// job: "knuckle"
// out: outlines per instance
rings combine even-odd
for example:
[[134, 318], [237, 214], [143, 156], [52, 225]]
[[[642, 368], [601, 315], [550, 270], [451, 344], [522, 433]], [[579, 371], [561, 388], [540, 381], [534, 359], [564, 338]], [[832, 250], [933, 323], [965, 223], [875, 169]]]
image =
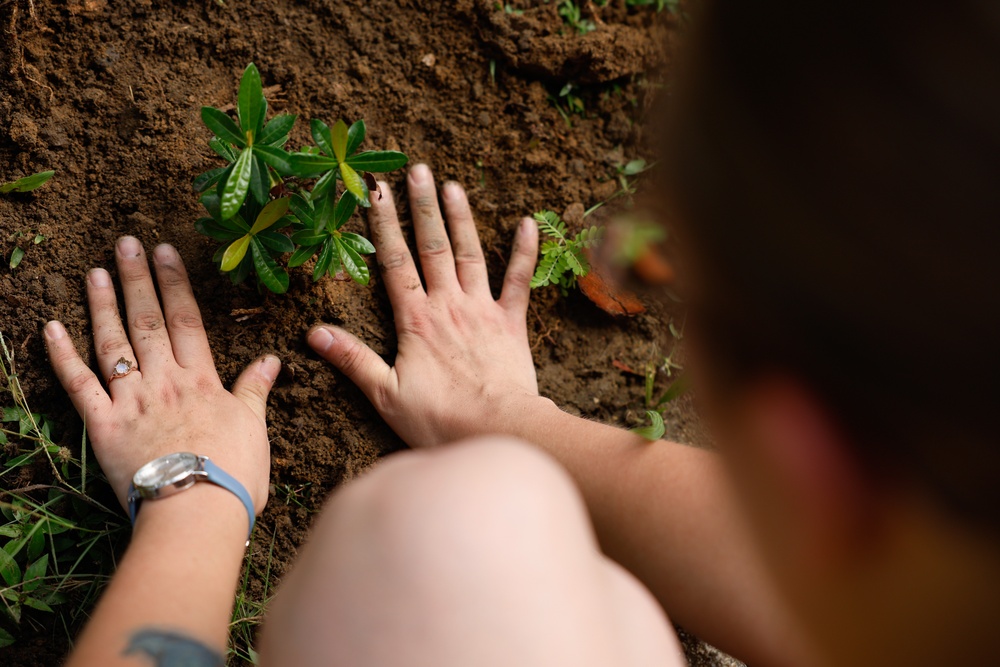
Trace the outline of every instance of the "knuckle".
[[131, 325], [135, 330], [146, 331], [153, 331], [162, 328], [164, 323], [162, 318], [159, 313], [149, 311], [140, 313], [134, 316], [131, 321]]
[[384, 271], [390, 271], [401, 268], [407, 264], [410, 259], [409, 253], [406, 251], [394, 251], [386, 254], [379, 262], [380, 268]]
[[92, 380], [92, 376], [88, 373], [81, 370], [77, 372], [67, 380], [66, 389], [69, 394], [79, 394], [85, 392], [91, 384]]
[[102, 356], [115, 355], [127, 349], [128, 345], [128, 341], [124, 336], [118, 335], [113, 335], [101, 341], [97, 348], [98, 353]]
[[343, 350], [340, 355], [338, 364], [344, 374], [351, 376], [355, 375], [360, 369], [363, 363], [364, 357], [364, 350], [360, 344], [353, 342]]
[[436, 198], [428, 195], [420, 195], [414, 202], [414, 209], [418, 215], [426, 217], [437, 217], [437, 203]]
[[532, 275], [530, 272], [518, 269], [513, 269], [508, 272], [507, 277], [507, 282], [511, 285], [518, 288], [526, 288], [530, 283]]
[[440, 236], [435, 236], [420, 243], [420, 251], [421, 255], [431, 257], [439, 256], [445, 254], [450, 250], [447, 239]]
[[481, 252], [463, 248], [456, 249], [455, 258], [456, 265], [480, 264], [484, 262], [484, 258]]
[[175, 287], [187, 285], [187, 277], [181, 266], [173, 263], [159, 265], [158, 271], [158, 279], [161, 285], [165, 287]]
[[199, 312], [188, 309], [182, 309], [171, 315], [170, 326], [173, 329], [179, 329], [198, 330], [203, 328], [203, 323]]

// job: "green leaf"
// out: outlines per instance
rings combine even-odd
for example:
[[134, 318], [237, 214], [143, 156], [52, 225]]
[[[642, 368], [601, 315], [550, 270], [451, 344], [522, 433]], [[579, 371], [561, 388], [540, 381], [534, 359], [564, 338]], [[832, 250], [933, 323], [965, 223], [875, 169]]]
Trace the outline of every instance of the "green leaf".
[[292, 114], [282, 114], [274, 117], [265, 126], [255, 142], [255, 147], [262, 145], [275, 145], [280, 143], [285, 140], [297, 120], [297, 116]]
[[314, 229], [317, 233], [324, 229], [332, 230], [335, 217], [336, 204], [333, 199], [333, 194], [331, 193], [326, 196], [314, 201]]
[[350, 166], [345, 163], [340, 165], [340, 174], [347, 190], [356, 197], [359, 203], [366, 208], [370, 206], [368, 189], [362, 177]]
[[15, 269], [21, 262], [25, 254], [25, 251], [19, 247], [15, 247], [11, 254], [11, 257], [9, 262], [9, 266], [11, 270]]
[[53, 609], [49, 605], [42, 601], [31, 597], [25, 597], [22, 601], [25, 606], [38, 610], [50, 613], [53, 613]]
[[366, 135], [366, 126], [364, 120], [358, 120], [349, 127], [348, 134], [348, 138], [346, 154], [350, 156], [357, 152], [364, 140]]
[[331, 145], [333, 150], [333, 154], [339, 163], [343, 163], [347, 156], [348, 134], [348, 128], [342, 119], [339, 119], [332, 128], [331, 137]]
[[290, 154], [289, 159], [291, 172], [302, 178], [311, 178], [338, 167], [338, 162], [333, 158], [321, 155], [313, 155], [301, 153]]
[[236, 124], [228, 115], [221, 111], [212, 107], [204, 106], [201, 110], [201, 116], [205, 125], [220, 139], [243, 148], [247, 145], [245, 138]]
[[238, 96], [237, 108], [241, 126], [244, 133], [252, 133], [252, 137], [258, 136], [263, 128], [263, 121], [266, 114], [267, 104], [263, 95], [261, 78], [258, 70], [254, 63], [250, 63], [245, 70], [242, 78]]
[[404, 167], [408, 162], [408, 156], [398, 151], [367, 151], [350, 157], [345, 162], [358, 171], [363, 171], [379, 173], [388, 172]]
[[682, 376], [677, 378], [657, 401], [654, 405], [655, 408], [660, 409], [668, 403], [678, 398], [685, 393], [686, 393], [690, 386], [687, 376]]
[[317, 281], [327, 273], [334, 259], [334, 240], [331, 238], [325, 242], [320, 252], [313, 271], [313, 282]]
[[16, 192], [23, 193], [32, 191], [39, 188], [51, 179], [56, 171], [46, 171], [38, 173], [7, 183], [0, 184], [0, 193], [5, 193]]
[[12, 555], [8, 553], [5, 545], [5, 549], [0, 549], [0, 576], [8, 586], [17, 586], [21, 581], [21, 570], [19, 566]]
[[324, 122], [318, 119], [313, 119], [310, 124], [311, 134], [316, 144], [327, 156], [334, 157], [333, 141], [330, 129]]
[[261, 243], [270, 250], [277, 253], [289, 253], [295, 251], [295, 245], [289, 237], [284, 234], [277, 232], [268, 230], [257, 234], [255, 238], [260, 239]]
[[254, 267], [258, 276], [263, 284], [274, 293], [281, 294], [287, 292], [289, 285], [289, 276], [283, 269], [279, 267], [270, 254], [257, 237], [252, 237], [252, 254]]
[[220, 211], [222, 220], [228, 219], [237, 214], [245, 199], [248, 191], [252, 174], [253, 150], [244, 150], [240, 155], [223, 189], [220, 201]]
[[25, 569], [23, 580], [23, 591], [28, 592], [36, 590], [42, 582], [42, 579], [46, 574], [48, 563], [48, 554], [44, 554]]
[[250, 244], [251, 237], [249, 234], [241, 237], [229, 245], [224, 252], [222, 257], [221, 268], [222, 272], [229, 272], [236, 268], [244, 258]]
[[643, 159], [636, 159], [627, 163], [622, 170], [622, 173], [627, 176], [633, 176], [641, 173], [647, 169], [647, 162]]
[[340, 260], [345, 270], [352, 279], [359, 284], [363, 285], [367, 285], [370, 279], [370, 275], [368, 267], [364, 260], [355, 249], [340, 239], [336, 239], [336, 243]]
[[312, 257], [320, 247], [319, 245], [315, 245], [307, 246], [303, 245], [294, 251], [289, 260], [287, 265], [291, 268], [295, 268], [302, 265]]
[[273, 146], [255, 145], [252, 150], [258, 156], [265, 162], [277, 171], [280, 176], [288, 176], [293, 174], [293, 168], [290, 159], [290, 154], [278, 147]]
[[228, 274], [233, 284], [240, 284], [246, 280], [253, 270], [253, 263], [251, 253], [247, 253], [244, 258], [239, 264], [236, 269]]
[[209, 147], [221, 157], [231, 163], [235, 162], [237, 155], [230, 144], [222, 141], [217, 137], [213, 137], [209, 142]]
[[283, 197], [269, 203], [260, 213], [250, 231], [250, 235], [255, 235], [271, 227], [287, 213], [289, 207], [290, 197]]
[[646, 414], [651, 423], [647, 426], [633, 429], [631, 432], [644, 438], [651, 441], [655, 441], [661, 439], [665, 433], [665, 426], [663, 418], [659, 412], [651, 410], [647, 410]]
[[252, 162], [252, 169], [250, 185], [251, 192], [258, 203], [262, 205], [266, 204], [270, 198], [270, 178], [267, 167], [259, 155], [254, 154]]
[[211, 218], [204, 217], [197, 220], [194, 224], [196, 231], [217, 241], [230, 241], [241, 236], [244, 232], [235, 232], [222, 226], [216, 221]]
[[196, 192], [200, 193], [204, 192], [217, 183], [227, 171], [229, 167], [222, 167], [210, 170], [196, 177], [193, 182], [193, 187]]
[[314, 213], [312, 203], [300, 194], [295, 194], [290, 201], [290, 209], [293, 213], [306, 227], [310, 228], [314, 227]]
[[291, 238], [292, 242], [300, 246], [317, 246], [326, 241], [330, 235], [325, 229], [319, 231], [311, 229], [306, 229], [294, 232]]
[[313, 188], [311, 195], [313, 201], [317, 201], [327, 197], [326, 196], [336, 184], [336, 179], [339, 175], [339, 169], [335, 169], [327, 172], [319, 179]]
[[337, 204], [333, 218], [333, 226], [331, 231], [335, 231], [341, 227], [349, 220], [356, 210], [358, 201], [355, 195], [348, 191], [344, 192]]
[[375, 248], [369, 240], [358, 234], [350, 233], [341, 233], [341, 240], [350, 247], [360, 254], [372, 254], [376, 252]]
[[15, 642], [15, 638], [9, 633], [5, 629], [0, 628], [0, 648], [4, 648], [13, 645]]

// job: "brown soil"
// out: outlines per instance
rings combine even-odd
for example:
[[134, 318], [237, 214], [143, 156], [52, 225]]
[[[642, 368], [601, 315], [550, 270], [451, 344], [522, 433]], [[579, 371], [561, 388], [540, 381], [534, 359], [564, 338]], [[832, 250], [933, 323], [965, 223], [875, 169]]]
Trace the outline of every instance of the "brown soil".
[[[326, 119], [367, 120], [368, 147], [398, 149], [432, 166], [438, 178], [462, 181], [470, 191], [496, 287], [502, 275], [515, 223], [527, 212], [600, 202], [615, 191], [615, 165], [646, 154], [642, 125], [654, 89], [644, 74], [665, 56], [660, 48], [677, 29], [672, 18], [614, 0], [598, 14], [604, 25], [582, 38], [566, 28], [552, 3], [511, 3], [530, 10], [519, 16], [495, 10], [493, 0], [256, 0], [208, 1], [9, 0], [0, 3], [0, 182], [48, 168], [58, 170], [55, 179], [34, 194], [0, 197], [0, 329], [13, 342], [30, 403], [56, 418], [64, 445], [78, 451], [81, 425], [47, 365], [40, 334], [43, 322], [57, 317], [67, 325], [87, 359], [93, 360], [82, 278], [91, 266], [113, 267], [112, 243], [122, 234], [136, 235], [148, 248], [161, 241], [175, 244], [188, 264], [223, 381], [231, 382], [248, 361], [267, 351], [278, 354], [286, 364], [270, 403], [274, 495], [258, 526], [251, 590], [259, 595], [271, 537], [275, 539], [271, 571], [283, 575], [328, 491], [403, 446], [354, 386], [308, 350], [302, 334], [319, 320], [342, 324], [391, 359], [395, 346], [392, 315], [377, 273], [370, 288], [328, 280], [314, 284], [304, 270], [294, 270], [288, 295], [260, 294], [250, 283], [235, 287], [211, 265], [214, 243], [192, 229], [200, 208], [190, 185], [193, 176], [219, 163], [206, 146], [209, 135], [199, 121], [199, 106], [230, 104], [243, 66], [256, 61], [268, 87], [272, 110]], [[619, 370], [612, 361], [638, 369], [670, 352], [674, 342], [666, 326], [680, 315], [676, 306], [646, 299], [647, 312], [632, 319], [613, 319], [578, 294], [563, 299], [554, 288], [535, 292], [529, 331], [542, 391], [571, 412], [622, 425], [637, 424], [642, 411], [642, 379]], [[43, 626], [11, 651], [13, 664], [53, 664], [66, 647], [63, 630]], [[547, 98], [570, 80], [580, 83], [587, 113], [568, 126]], [[700, 437], [685, 400], [673, 409], [670, 436], [692, 442]], [[5, 267], [15, 243], [27, 250], [16, 271]], [[306, 123], [297, 124], [292, 145], [307, 143]], [[389, 175], [401, 202], [402, 173]], [[240, 309], [258, 313], [244, 320], [233, 313]], [[47, 237], [39, 246], [29, 243], [36, 232]]]

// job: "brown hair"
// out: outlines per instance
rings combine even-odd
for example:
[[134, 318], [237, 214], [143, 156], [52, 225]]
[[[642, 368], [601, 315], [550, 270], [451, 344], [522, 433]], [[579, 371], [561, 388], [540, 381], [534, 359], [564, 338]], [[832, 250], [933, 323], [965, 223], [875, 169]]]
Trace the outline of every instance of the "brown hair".
[[964, 517], [983, 519], [1000, 529], [1000, 452], [996, 427], [1000, 410], [1000, 58], [1000, 4], [989, 0], [837, 2], [706, 0], [695, 20], [698, 33], [673, 107], [664, 158], [683, 237], [694, 254], [700, 288], [692, 304], [703, 342], [726, 384], [736, 385], [771, 369], [793, 373], [821, 396], [857, 444], [858, 454], [874, 471], [919, 481]]

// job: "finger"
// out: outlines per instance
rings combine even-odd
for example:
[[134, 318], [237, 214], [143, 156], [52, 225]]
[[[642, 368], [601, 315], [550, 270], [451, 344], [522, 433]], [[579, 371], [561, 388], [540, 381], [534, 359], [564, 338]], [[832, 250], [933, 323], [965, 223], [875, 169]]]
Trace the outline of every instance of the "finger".
[[458, 183], [450, 182], [445, 184], [442, 194], [446, 218], [451, 240], [458, 279], [463, 290], [467, 293], [488, 293], [488, 274], [480, 240], [465, 190]]
[[268, 355], [255, 361], [247, 367], [235, 382], [232, 393], [246, 403], [262, 421], [266, 421], [266, 404], [269, 393], [281, 368], [281, 362], [276, 356]]
[[387, 184], [379, 183], [381, 190], [384, 194], [382, 198], [373, 197], [369, 217], [369, 224], [372, 234], [379, 266], [394, 313], [398, 319], [407, 315], [409, 308], [423, 301], [425, 295], [410, 251], [402, 234], [391, 190]]
[[192, 291], [183, 261], [176, 249], [169, 245], [163, 244], [154, 249], [153, 255], [157, 280], [162, 298], [168, 333], [175, 359], [183, 368], [194, 367], [214, 368], [214, 363], [198, 306]]
[[113, 398], [122, 388], [138, 382], [141, 376], [135, 373], [130, 373], [125, 377], [117, 378], [114, 382], [110, 381], [115, 366], [122, 358], [136, 365], [136, 355], [126, 335], [120, 318], [117, 297], [113, 288], [111, 278], [106, 270], [99, 268], [90, 271], [87, 276], [87, 291], [93, 329], [94, 343], [101, 375], [108, 383], [109, 392]]
[[97, 415], [111, 407], [111, 399], [104, 389], [100, 380], [82, 360], [62, 324], [56, 321], [51, 321], [44, 326], [43, 335], [50, 360], [61, 386], [65, 389], [78, 412], [87, 424], [95, 423]]
[[141, 243], [135, 237], [123, 236], [116, 245], [116, 257], [125, 300], [126, 313], [128, 318], [130, 339], [141, 366], [145, 369], [161, 367], [174, 359], [160, 304], [155, 291], [146, 255]]
[[358, 386], [370, 400], [377, 410], [381, 411], [387, 404], [387, 399], [395, 389], [392, 369], [382, 358], [354, 336], [337, 327], [325, 325], [312, 329], [308, 335], [308, 342], [317, 353], [331, 363]]
[[516, 234], [510, 262], [507, 269], [501, 294], [499, 301], [505, 309], [522, 315], [526, 313], [530, 296], [530, 285], [537, 259], [538, 251], [538, 230], [535, 221], [530, 218], [524, 218], [520, 224]]
[[454, 259], [439, 206], [433, 175], [427, 165], [419, 164], [410, 170], [408, 177], [408, 186], [419, 257], [428, 292], [437, 289], [458, 289], [458, 284]]

